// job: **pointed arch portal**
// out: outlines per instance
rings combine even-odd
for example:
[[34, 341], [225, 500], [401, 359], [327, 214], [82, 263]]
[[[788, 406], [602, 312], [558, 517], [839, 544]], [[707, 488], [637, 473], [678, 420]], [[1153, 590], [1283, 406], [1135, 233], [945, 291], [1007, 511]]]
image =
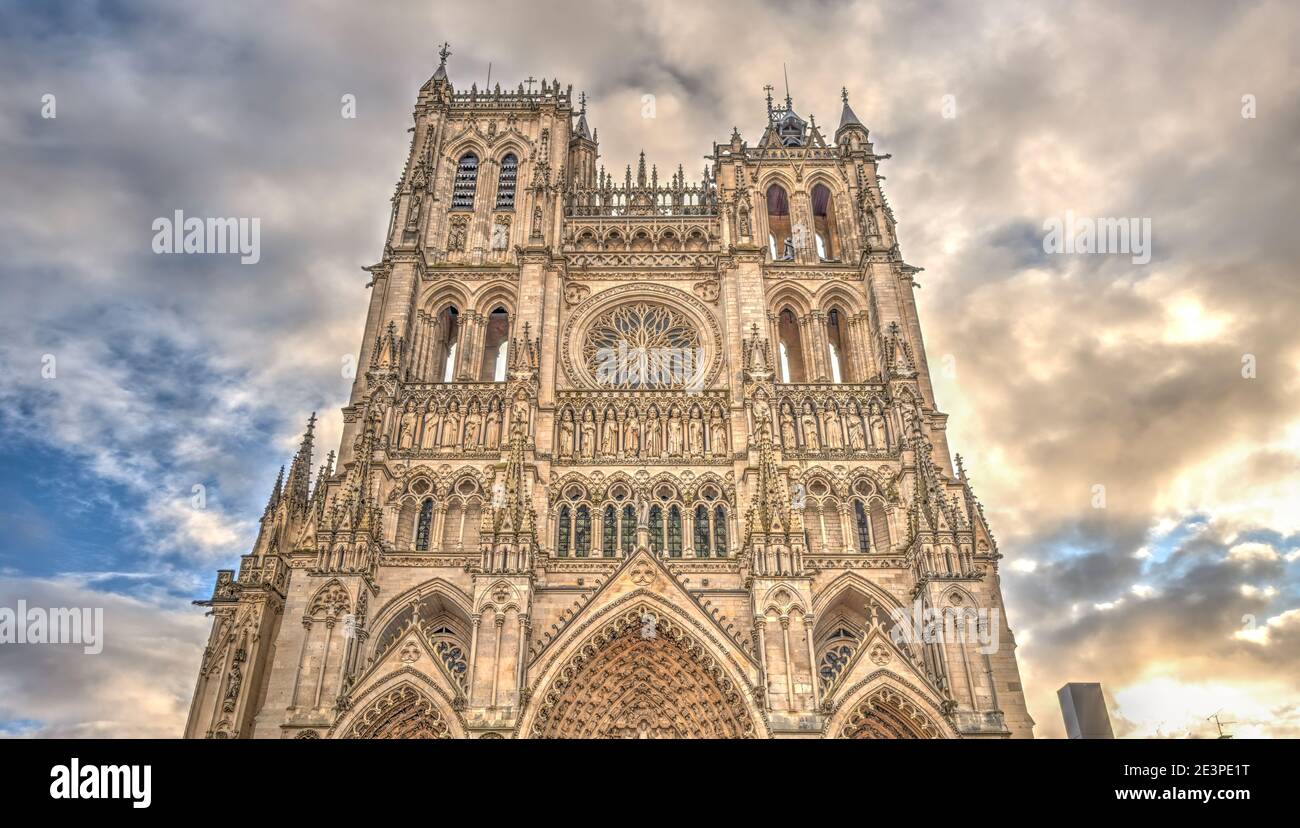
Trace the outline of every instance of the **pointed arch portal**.
[[746, 738], [754, 736], [755, 724], [737, 686], [724, 673], [720, 666], [695, 642], [675, 626], [652, 615], [635, 611], [624, 614], [584, 647], [541, 698], [542, 706], [529, 734], [539, 738]]
[[359, 716], [346, 734], [347, 738], [366, 739], [448, 739], [453, 738], [450, 728], [431, 699], [408, 684], [401, 684], [371, 703], [365, 711]]

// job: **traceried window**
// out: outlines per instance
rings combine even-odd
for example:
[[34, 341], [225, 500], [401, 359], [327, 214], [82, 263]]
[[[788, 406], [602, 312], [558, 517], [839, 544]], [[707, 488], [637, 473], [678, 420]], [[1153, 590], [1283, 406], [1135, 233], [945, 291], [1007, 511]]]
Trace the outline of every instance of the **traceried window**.
[[769, 252], [772, 261], [790, 260], [794, 258], [789, 199], [784, 188], [774, 184], [768, 190], [766, 196], [766, 204], [769, 233]]
[[603, 512], [602, 527], [602, 550], [604, 557], [615, 557], [616, 553], [617, 513], [613, 506], [606, 506]]
[[650, 508], [649, 513], [649, 538], [651, 551], [657, 554], [662, 554], [664, 547], [664, 536], [663, 511], [660, 506], [656, 505]]
[[780, 312], [778, 320], [779, 348], [779, 356], [782, 381], [788, 383], [806, 382], [806, 378], [799, 325], [793, 312], [787, 307]]
[[829, 359], [833, 383], [844, 383], [844, 377], [847, 373], [846, 353], [844, 345], [845, 339], [843, 328], [843, 316], [838, 308], [832, 308], [827, 315], [826, 328]]
[[710, 548], [711, 542], [709, 520], [709, 508], [702, 504], [696, 507], [694, 517], [694, 539], [695, 553], [697, 557], [710, 557]]
[[583, 358], [599, 385], [622, 388], [670, 388], [691, 386], [697, 383], [705, 368], [700, 333], [686, 316], [668, 307], [646, 302], [634, 302], [613, 308], [596, 319], [589, 328], [583, 347]]
[[463, 155], [458, 163], [453, 189], [451, 210], [473, 210], [479, 162], [478, 158], [473, 152]]
[[714, 546], [716, 557], [726, 557], [728, 552], [728, 541], [726, 512], [722, 505], [717, 505], [714, 510]]
[[680, 558], [682, 554], [682, 518], [680, 508], [674, 505], [669, 508], [668, 543], [667, 552], [669, 557]]
[[440, 353], [442, 370], [441, 375], [441, 382], [452, 382], [454, 378], [458, 348], [459, 326], [458, 310], [453, 306], [448, 306], [439, 314], [439, 329], [441, 333]]
[[858, 550], [861, 553], [869, 553], [871, 549], [867, 515], [862, 500], [856, 499], [853, 501]]
[[517, 157], [511, 152], [502, 159], [499, 176], [495, 209], [500, 210], [513, 210], [515, 206], [515, 194], [518, 166]]
[[575, 524], [575, 556], [584, 558], [589, 556], [591, 545], [591, 520], [590, 511], [587, 506], [583, 505], [577, 508]]
[[570, 540], [571, 538], [571, 512], [569, 506], [565, 505], [560, 508], [558, 520], [557, 547], [557, 555], [560, 557], [566, 557], [570, 554], [571, 546]]
[[427, 551], [429, 546], [433, 509], [433, 499], [425, 499], [421, 505], [417, 521], [415, 547], [416, 551]]
[[831, 684], [839, 675], [847, 664], [857, 647], [859, 637], [850, 630], [844, 627], [839, 627], [827, 636], [823, 645], [823, 650], [819, 664], [818, 673], [824, 686]]
[[814, 223], [815, 240], [819, 258], [824, 261], [838, 259], [838, 243], [836, 238], [834, 206], [830, 191], [824, 184], [817, 184], [812, 191], [812, 208]]
[[630, 555], [635, 547], [635, 538], [637, 526], [637, 519], [635, 507], [629, 504], [623, 507], [622, 518], [622, 524], [620, 529], [621, 539], [621, 548], [624, 555]]

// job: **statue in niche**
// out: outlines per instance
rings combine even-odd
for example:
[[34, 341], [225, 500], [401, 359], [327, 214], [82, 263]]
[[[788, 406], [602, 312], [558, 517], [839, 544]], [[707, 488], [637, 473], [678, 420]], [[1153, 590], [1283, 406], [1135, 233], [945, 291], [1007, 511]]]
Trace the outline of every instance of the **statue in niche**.
[[517, 394], [512, 406], [510, 427], [511, 431], [511, 438], [527, 438], [529, 426], [530, 405], [526, 393], [521, 390]]
[[799, 446], [799, 442], [797, 438], [794, 417], [792, 410], [787, 407], [784, 410], [781, 420], [782, 435], [784, 447], [789, 451], [797, 450]]
[[646, 435], [646, 457], [659, 459], [662, 453], [662, 428], [657, 409], [652, 409], [647, 422]]
[[596, 426], [593, 412], [589, 409], [583, 414], [583, 420], [581, 424], [581, 456], [585, 459], [593, 459], [596, 445]]
[[447, 448], [455, 448], [460, 440], [461, 418], [457, 405], [453, 402], [449, 407], [442, 425], [442, 447]]
[[424, 194], [422, 189], [416, 189], [410, 196], [407, 221], [407, 231], [417, 230], [422, 211], [423, 199]]
[[454, 220], [451, 225], [449, 231], [447, 247], [449, 252], [464, 252], [466, 242], [467, 226], [464, 221], [458, 220]]
[[494, 450], [499, 447], [500, 429], [500, 416], [498, 411], [495, 407], [491, 407], [486, 418], [484, 433], [484, 447], [489, 450]]
[[398, 448], [409, 448], [413, 447], [416, 421], [416, 416], [413, 408], [408, 405], [402, 416], [401, 420], [398, 444]]
[[602, 456], [607, 458], [615, 456], [617, 449], [617, 422], [616, 417], [613, 411], [607, 411], [603, 420], [602, 429], [600, 452]]
[[693, 456], [699, 457], [704, 455], [704, 426], [701, 413], [698, 408], [694, 408], [691, 413], [691, 417], [688, 427], [688, 435], [689, 453]]
[[847, 426], [849, 446], [852, 451], [862, 451], [866, 449], [865, 438], [860, 416], [856, 411], [851, 410], [847, 416]]
[[742, 193], [741, 199], [738, 209], [738, 234], [742, 239], [751, 237], [751, 227], [750, 212], [747, 193]]
[[575, 429], [572, 417], [572, 412], [566, 410], [563, 415], [560, 425], [560, 444], [559, 448], [560, 456], [564, 458], [570, 458], [574, 455], [575, 433]]
[[873, 446], [877, 448], [888, 448], [886, 428], [883, 417], [877, 404], [873, 404], [871, 408], [870, 420], [870, 424]]
[[837, 411], [832, 405], [828, 404], [824, 411], [823, 418], [823, 428], [825, 435], [826, 449], [833, 451], [840, 451], [843, 447], [843, 435], [841, 421]]
[[628, 409], [627, 419], [624, 426], [624, 454], [630, 458], [640, 457], [640, 421], [635, 406]]
[[715, 407], [709, 425], [709, 436], [712, 454], [716, 458], [726, 457], [729, 451], [727, 431], [721, 410]]
[[482, 426], [482, 416], [476, 404], [466, 420], [464, 429], [465, 437], [465, 448], [468, 450], [473, 450], [479, 447], [480, 434]]
[[510, 225], [509, 217], [505, 216], [498, 216], [494, 223], [492, 235], [492, 251], [503, 251], [507, 250], [509, 245]]
[[770, 409], [766, 400], [763, 396], [756, 395], [753, 400], [752, 406], [753, 428], [752, 437], [755, 442], [760, 442], [770, 433], [771, 419]]
[[535, 206], [533, 213], [531, 235], [534, 237], [542, 237], [542, 226], [543, 214], [540, 206]]
[[817, 419], [811, 410], [806, 410], [802, 416], [801, 421], [805, 449], [812, 452], [819, 452], [821, 449], [818, 428]]
[[421, 434], [420, 447], [426, 449], [437, 448], [437, 439], [439, 424], [439, 416], [435, 407], [431, 404], [423, 416]]
[[669, 415], [667, 445], [667, 452], [670, 457], [680, 457], [683, 452], [683, 427], [679, 411], [674, 407]]

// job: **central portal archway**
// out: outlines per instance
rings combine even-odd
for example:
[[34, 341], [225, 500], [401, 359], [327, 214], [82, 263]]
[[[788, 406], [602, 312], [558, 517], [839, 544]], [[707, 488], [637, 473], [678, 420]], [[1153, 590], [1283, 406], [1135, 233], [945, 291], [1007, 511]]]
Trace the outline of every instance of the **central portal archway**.
[[541, 738], [745, 738], [754, 736], [754, 722], [735, 684], [702, 648], [676, 627], [648, 614], [628, 612], [592, 639], [556, 679], [553, 687], [546, 695], [529, 735]]

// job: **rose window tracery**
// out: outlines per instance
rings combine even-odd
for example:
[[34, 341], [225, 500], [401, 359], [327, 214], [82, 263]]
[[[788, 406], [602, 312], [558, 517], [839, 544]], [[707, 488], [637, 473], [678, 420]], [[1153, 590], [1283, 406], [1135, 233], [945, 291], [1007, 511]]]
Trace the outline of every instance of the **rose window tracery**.
[[672, 388], [689, 386], [701, 376], [705, 368], [700, 332], [686, 316], [666, 306], [649, 302], [635, 302], [617, 306], [596, 318], [589, 327], [583, 347], [583, 359], [599, 384], [619, 388]]

